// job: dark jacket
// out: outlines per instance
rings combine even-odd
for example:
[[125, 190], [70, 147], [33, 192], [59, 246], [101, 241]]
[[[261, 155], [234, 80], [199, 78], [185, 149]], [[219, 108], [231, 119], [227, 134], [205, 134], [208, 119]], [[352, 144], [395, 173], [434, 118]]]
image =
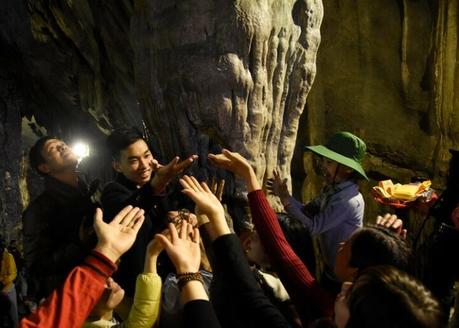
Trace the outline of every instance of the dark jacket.
[[248, 261], [243, 252], [238, 237], [234, 234], [228, 234], [219, 237], [213, 242], [212, 246], [215, 256], [215, 261], [213, 264], [213, 269], [214, 279], [211, 286], [211, 298], [213, 307], [222, 327], [285, 327], [290, 327], [288, 322], [278, 309], [270, 301], [258, 284], [249, 266]]
[[24, 255], [27, 267], [31, 275], [37, 282], [40, 288], [37, 292], [37, 298], [45, 297], [64, 280], [67, 274], [76, 266], [80, 264], [89, 251], [93, 244], [84, 245], [80, 242], [79, 235], [80, 227], [84, 220], [88, 225], [92, 225], [95, 206], [92, 202], [86, 183], [80, 180], [78, 189], [51, 177], [47, 176], [45, 180], [45, 191], [30, 203], [23, 215], [23, 229]]
[[[115, 273], [114, 278], [125, 290], [127, 295], [133, 297], [135, 290], [135, 284], [137, 275], [143, 271], [146, 248], [148, 244], [152, 239], [155, 234], [160, 232], [167, 227], [167, 222], [165, 212], [165, 208], [167, 208], [167, 198], [164, 194], [158, 196], [154, 195], [149, 183], [145, 184], [142, 188], [137, 188], [135, 184], [126, 178], [120, 173], [115, 180], [109, 183], [104, 187], [101, 198], [104, 214], [104, 220], [110, 222], [122, 208], [129, 205], [136, 206], [145, 210], [145, 220], [137, 235], [135, 242], [128, 252], [123, 255], [117, 272]], [[159, 257], [158, 266], [159, 264], [158, 273], [163, 277], [162, 266], [164, 255]]]

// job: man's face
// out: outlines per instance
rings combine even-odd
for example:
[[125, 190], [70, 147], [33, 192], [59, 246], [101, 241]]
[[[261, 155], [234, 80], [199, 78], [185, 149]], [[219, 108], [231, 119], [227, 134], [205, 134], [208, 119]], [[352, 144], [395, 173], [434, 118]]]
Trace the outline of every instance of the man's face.
[[133, 182], [140, 187], [150, 181], [153, 171], [157, 169], [158, 163], [154, 158], [148, 146], [143, 139], [139, 139], [121, 151], [119, 160], [113, 161], [113, 166], [116, 171], [123, 174], [127, 179]]
[[327, 184], [334, 184], [342, 182], [348, 179], [351, 174], [353, 170], [345, 166], [340, 165], [336, 162], [325, 157], [323, 157], [322, 162], [322, 170]]
[[45, 159], [45, 163], [40, 164], [38, 168], [42, 172], [47, 174], [51, 174], [61, 172], [67, 170], [71, 168], [75, 169], [78, 163], [78, 159], [70, 147], [68, 147], [66, 143], [61, 140], [57, 139], [49, 139], [44, 145], [41, 151], [41, 156]]

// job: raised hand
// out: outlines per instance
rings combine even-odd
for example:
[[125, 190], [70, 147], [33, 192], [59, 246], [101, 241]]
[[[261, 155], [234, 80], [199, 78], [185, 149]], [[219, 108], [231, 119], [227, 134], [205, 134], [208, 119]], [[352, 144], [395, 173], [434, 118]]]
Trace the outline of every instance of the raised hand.
[[169, 227], [170, 235], [157, 234], [155, 237], [161, 244], [176, 268], [177, 274], [193, 272], [198, 272], [199, 270], [201, 258], [199, 242], [200, 238], [199, 230], [197, 228], [193, 229], [192, 225], [184, 221], [182, 221], [179, 233], [174, 224], [169, 223]]
[[223, 192], [224, 192], [225, 181], [224, 179], [217, 181], [217, 180], [214, 175], [211, 180], [210, 189], [215, 196], [216, 196], [219, 201], [222, 201]]
[[214, 195], [205, 182], [200, 184], [194, 177], [185, 175], [180, 180], [180, 184], [185, 188], [181, 191], [191, 198], [195, 203], [198, 207], [200, 213], [205, 214], [212, 217], [224, 216], [224, 210], [222, 205], [215, 195]]
[[[149, 243], [147, 246], [145, 258], [144, 268], [144, 272], [148, 273], [149, 272], [153, 273], [157, 273], [157, 259], [159, 255], [163, 250], [163, 246], [157, 238], [153, 238]], [[161, 232], [161, 234], [167, 236], [170, 234], [169, 229], [166, 229]]]
[[217, 198], [212, 192], [205, 182], [200, 183], [193, 177], [185, 175], [179, 180], [184, 189], [181, 191], [191, 198], [195, 203], [200, 214], [205, 214], [210, 221], [204, 225], [208, 233], [211, 240], [213, 240], [222, 235], [231, 233], [225, 218], [225, 214], [223, 206]]
[[96, 249], [107, 257], [113, 262], [116, 262], [133, 244], [136, 238], [138, 232], [144, 220], [144, 211], [136, 207], [128, 206], [120, 211], [110, 223], [105, 223], [102, 218], [103, 214], [101, 209], [97, 208], [94, 218], [94, 229], [98, 238]]
[[187, 168], [192, 165], [192, 163], [199, 157], [196, 155], [192, 155], [184, 160], [180, 161], [180, 157], [176, 157], [173, 159], [165, 166], [158, 164], [155, 171], [156, 173], [154, 177], [151, 181], [151, 184], [154, 190], [158, 192], [163, 191], [169, 182], [179, 174], [183, 172]]
[[399, 235], [404, 239], [406, 239], [407, 235], [407, 230], [403, 228], [403, 221], [396, 216], [397, 215], [387, 213], [383, 216], [385, 217], [379, 216], [377, 216], [376, 224], [379, 225], [386, 227], [393, 231]]
[[208, 159], [216, 166], [228, 170], [245, 179], [249, 174], [250, 170], [253, 170], [251, 166], [247, 160], [243, 156], [236, 152], [232, 152], [226, 149], [223, 149], [221, 154], [209, 154]]
[[278, 170], [274, 168], [273, 173], [273, 178], [269, 178], [266, 182], [266, 187], [269, 192], [269, 193], [273, 194], [281, 199], [281, 201], [290, 197], [290, 194], [288, 190], [287, 179], [282, 179]]
[[251, 165], [243, 156], [236, 152], [231, 152], [227, 149], [223, 149], [221, 154], [209, 154], [208, 157], [209, 161], [216, 166], [230, 171], [244, 179], [247, 184], [248, 190], [251, 191], [261, 189], [260, 185], [256, 177], [256, 175]]

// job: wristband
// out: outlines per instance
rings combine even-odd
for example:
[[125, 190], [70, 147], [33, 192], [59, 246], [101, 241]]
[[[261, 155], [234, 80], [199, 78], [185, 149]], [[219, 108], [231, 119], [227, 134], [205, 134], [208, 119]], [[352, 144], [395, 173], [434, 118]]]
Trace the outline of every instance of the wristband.
[[203, 285], [204, 283], [201, 273], [199, 272], [194, 273], [190, 272], [184, 272], [186, 273], [177, 274], [178, 281], [178, 285], [180, 292], [186, 284], [191, 281], [200, 281]]

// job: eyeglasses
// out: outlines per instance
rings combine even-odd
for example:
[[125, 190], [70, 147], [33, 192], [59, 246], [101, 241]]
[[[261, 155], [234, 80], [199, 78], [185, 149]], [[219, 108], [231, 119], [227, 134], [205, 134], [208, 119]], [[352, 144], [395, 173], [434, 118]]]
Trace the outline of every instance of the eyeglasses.
[[187, 209], [182, 209], [178, 211], [178, 215], [177, 216], [168, 218], [169, 222], [176, 224], [177, 224], [183, 221], [184, 220], [188, 222], [190, 221], [190, 216], [191, 212]]

